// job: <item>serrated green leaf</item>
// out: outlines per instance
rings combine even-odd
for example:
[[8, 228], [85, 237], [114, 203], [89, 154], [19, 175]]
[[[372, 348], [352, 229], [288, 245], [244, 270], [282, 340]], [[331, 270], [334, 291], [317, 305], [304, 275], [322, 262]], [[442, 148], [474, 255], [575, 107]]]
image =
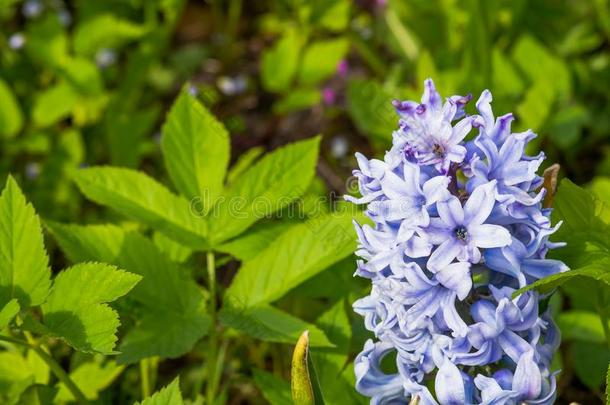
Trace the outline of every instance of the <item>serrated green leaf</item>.
[[141, 402], [138, 402], [134, 405], [182, 405], [184, 404], [179, 384], [179, 378], [176, 378], [173, 382], [156, 393], [150, 397], [145, 399]]
[[605, 258], [596, 260], [592, 264], [577, 269], [573, 269], [566, 272], [561, 273], [546, 277], [516, 291], [513, 295], [515, 297], [527, 291], [536, 289], [543, 292], [548, 292], [568, 281], [575, 278], [582, 278], [596, 280], [610, 286], [610, 272], [608, 272], [610, 264], [610, 258]]
[[299, 32], [296, 28], [289, 28], [279, 40], [269, 49], [263, 52], [261, 60], [261, 77], [263, 86], [267, 91], [278, 92], [283, 92], [289, 88], [297, 71], [300, 51], [304, 41]]
[[[98, 397], [100, 392], [110, 385], [122, 372], [125, 367], [117, 365], [115, 361], [107, 361], [103, 364], [101, 359], [95, 359], [81, 364], [74, 370], [69, 373], [71, 379], [80, 389], [88, 400], [95, 401]], [[55, 398], [56, 401], [73, 401], [75, 400], [71, 393], [63, 383], [59, 383], [57, 386], [59, 390]]]
[[590, 189], [595, 195], [598, 199], [602, 200], [605, 204], [610, 205], [610, 177], [597, 176], [593, 180], [590, 185]]
[[15, 298], [6, 303], [0, 312], [0, 330], [6, 328], [12, 320], [18, 313], [20, 309], [19, 301]]
[[0, 79], [0, 138], [12, 138], [20, 131], [23, 126], [23, 116], [20, 105], [10, 88], [4, 81]]
[[205, 223], [194, 210], [189, 201], [172, 193], [162, 185], [144, 173], [129, 169], [110, 167], [94, 167], [80, 170], [75, 174], [76, 182], [81, 191], [90, 199], [98, 203], [109, 207], [128, 217], [138, 220], [176, 240], [190, 247], [201, 249], [207, 245]]
[[189, 351], [197, 341], [207, 333], [210, 321], [205, 309], [205, 298], [196, 283], [185, 275], [185, 271], [158, 250], [150, 240], [134, 232], [128, 232], [116, 226], [109, 225], [83, 226], [49, 223], [47, 224], [62, 250], [71, 261], [99, 260], [117, 265], [144, 278], [128, 296], [138, 304], [138, 322], [127, 334], [120, 347], [119, 363], [131, 363], [151, 356], [170, 357], [177, 357]]
[[0, 403], [9, 405], [17, 403], [21, 395], [28, 387], [34, 383], [34, 376], [26, 361], [18, 352], [0, 351]]
[[264, 148], [260, 147], [253, 147], [242, 154], [232, 166], [229, 171], [227, 178], [227, 184], [231, 184], [236, 180], [252, 166], [257, 159], [265, 152]]
[[310, 330], [311, 346], [333, 347], [333, 345], [321, 330], [316, 327], [289, 314], [271, 306], [263, 305], [250, 308], [244, 308], [234, 307], [229, 303], [223, 307], [220, 313], [220, 320], [226, 325], [248, 335], [260, 340], [283, 343], [292, 343], [297, 340], [304, 330]]
[[305, 49], [304, 54], [299, 73], [299, 82], [304, 85], [314, 85], [328, 78], [334, 74], [340, 61], [344, 58], [349, 48], [349, 42], [344, 38], [337, 38], [328, 40], [314, 42]]
[[111, 14], [99, 14], [80, 23], [75, 30], [73, 37], [73, 43], [74, 51], [78, 54], [86, 56], [92, 56], [99, 50], [103, 48], [115, 49], [119, 48], [128, 42], [142, 36], [147, 31], [144, 27], [124, 19], [121, 19]]
[[266, 248], [278, 237], [285, 231], [294, 225], [287, 221], [274, 221], [272, 222], [265, 222], [255, 225], [249, 230], [236, 239], [225, 243], [216, 248], [218, 251], [230, 254], [236, 258], [242, 261], [248, 260], [253, 258]]
[[561, 183], [554, 199], [554, 208], [552, 216], [553, 222], [563, 221], [562, 227], [553, 235], [553, 240], [566, 242], [567, 246], [551, 252], [553, 258], [560, 258], [569, 266], [574, 268], [587, 266], [599, 259], [610, 258], [610, 207], [600, 200], [592, 193], [577, 186], [565, 178]]
[[54, 399], [58, 391], [55, 388], [40, 384], [35, 384], [28, 387], [21, 395], [17, 404], [18, 405], [54, 405]]
[[282, 208], [290, 204], [296, 199], [304, 194], [315, 174], [320, 138], [316, 137], [282, 147], [266, 155], [226, 189], [223, 202], [218, 204], [210, 218], [210, 237], [215, 245], [240, 234], [260, 219], [267, 217]]
[[170, 259], [171, 260], [178, 263], [183, 263], [192, 255], [193, 251], [189, 248], [169, 238], [163, 234], [158, 232], [153, 233], [153, 241], [159, 250], [164, 253], [167, 254]]
[[32, 205], [27, 202], [19, 187], [13, 178], [9, 176], [5, 187], [0, 196], [0, 306], [4, 307], [12, 298], [17, 298], [22, 308], [39, 305], [44, 301], [48, 294], [51, 281], [48, 257], [44, 247], [43, 237], [39, 219]]
[[351, 254], [356, 246], [356, 239], [353, 229], [351, 212], [327, 214], [294, 226], [281, 235], [266, 249], [252, 259], [244, 262], [233, 282], [226, 294], [235, 302], [237, 307], [247, 307], [271, 302], [279, 298], [298, 285], [326, 268]]
[[263, 370], [255, 369], [254, 368], [253, 373], [255, 383], [262, 393], [264, 398], [272, 405], [293, 405], [291, 393], [290, 383], [274, 375]]
[[223, 125], [194, 97], [185, 88], [176, 100], [169, 113], [163, 127], [162, 149], [167, 170], [176, 187], [181, 193], [189, 198], [201, 198], [204, 214], [208, 212], [222, 192], [230, 154], [229, 134]]
[[47, 300], [42, 306], [44, 324], [52, 335], [60, 338], [79, 351], [92, 353], [113, 354], [116, 341], [116, 332], [120, 323], [117, 313], [106, 304], [126, 294], [141, 280], [141, 276], [120, 270], [113, 266], [105, 264], [90, 262], [77, 264], [63, 271], [55, 278], [52, 289]]

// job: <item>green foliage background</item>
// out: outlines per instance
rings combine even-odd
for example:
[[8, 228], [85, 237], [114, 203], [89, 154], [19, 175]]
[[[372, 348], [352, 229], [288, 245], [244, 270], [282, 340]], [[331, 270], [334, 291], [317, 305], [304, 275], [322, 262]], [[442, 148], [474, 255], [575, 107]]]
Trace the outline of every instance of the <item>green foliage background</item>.
[[[533, 129], [539, 136], [532, 148], [547, 153], [547, 164], [561, 163], [561, 174], [580, 186], [564, 181], [555, 200], [555, 219], [565, 221], [557, 238], [570, 244], [557, 255], [576, 271], [566, 280], [546, 280], [540, 288], [561, 286], [550, 301], [565, 339], [558, 357], [560, 401], [601, 402], [610, 351], [608, 344], [610, 220], [610, 7], [608, 0], [358, 0], [187, 1], [183, 0], [0, 0], [0, 179], [7, 184], [0, 201], [0, 224], [7, 230], [0, 252], [12, 252], [0, 258], [0, 325], [5, 336], [24, 334], [57, 359], [88, 399], [100, 403], [210, 403], [290, 403], [289, 368], [291, 348], [305, 328], [310, 331], [312, 359], [326, 403], [366, 403], [354, 390], [351, 361], [368, 336], [348, 304], [366, 291], [368, 285], [352, 278], [355, 244], [350, 221], [357, 214], [319, 199], [355, 191], [349, 179], [355, 151], [381, 156], [390, 143], [396, 120], [391, 99], [419, 99], [424, 78], [432, 77], [443, 95], [493, 91], [495, 112], [515, 112], [517, 130]], [[0, 356], [0, 403], [63, 403], [75, 400], [70, 390], [32, 350], [5, 341]], [[92, 291], [101, 281], [94, 275], [108, 273], [108, 296], [71, 295], [72, 290]], [[244, 200], [243, 216], [236, 218], [219, 200]], [[261, 218], [254, 203], [261, 196], [274, 204]], [[107, 325], [99, 339], [92, 339], [97, 324]], [[66, 327], [75, 318], [83, 330]], [[166, 385], [154, 398], [143, 398]]]

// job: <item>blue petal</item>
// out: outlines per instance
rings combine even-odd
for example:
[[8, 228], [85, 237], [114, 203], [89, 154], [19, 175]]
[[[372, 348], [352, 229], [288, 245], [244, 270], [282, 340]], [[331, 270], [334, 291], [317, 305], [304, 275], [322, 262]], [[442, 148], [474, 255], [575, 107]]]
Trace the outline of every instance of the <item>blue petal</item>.
[[462, 405], [466, 404], [466, 395], [463, 378], [461, 373], [457, 366], [448, 360], [446, 360], [437, 373], [435, 381], [435, 389], [438, 401], [442, 405]]
[[537, 399], [541, 393], [542, 385], [542, 379], [540, 369], [533, 359], [534, 351], [530, 350], [522, 355], [517, 364], [513, 380], [512, 389], [519, 393], [519, 398], [522, 400], [526, 400]]

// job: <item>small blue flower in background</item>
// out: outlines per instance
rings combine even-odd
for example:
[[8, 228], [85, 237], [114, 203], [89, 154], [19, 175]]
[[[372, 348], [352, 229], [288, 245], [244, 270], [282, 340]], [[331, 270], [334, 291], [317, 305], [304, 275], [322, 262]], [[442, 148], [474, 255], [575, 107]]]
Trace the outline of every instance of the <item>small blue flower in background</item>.
[[[477, 115], [467, 115], [464, 108], [472, 96], [452, 96], [443, 101], [431, 80], [426, 80], [421, 104], [410, 100], [393, 102], [399, 116], [398, 128], [393, 135], [393, 145], [382, 160], [356, 155], [359, 167], [354, 173], [358, 180], [361, 197], [346, 196], [347, 201], [368, 206], [366, 212], [373, 224], [355, 224], [359, 243], [356, 275], [369, 279], [372, 285], [370, 294], [354, 302], [354, 310], [364, 317], [365, 327], [375, 334], [355, 360], [356, 389], [371, 399], [371, 404], [401, 404], [417, 397], [420, 404], [551, 404], [555, 398], [555, 375], [549, 366], [559, 343], [559, 333], [548, 311], [540, 312], [541, 295], [533, 290], [513, 298], [514, 291], [541, 278], [569, 270], [562, 262], [545, 258], [547, 251], [563, 245], [548, 240], [560, 224], [551, 226], [550, 210], [542, 207], [545, 191], [542, 187], [543, 180], [537, 173], [545, 155], [529, 156], [525, 154], [526, 145], [537, 136], [531, 131], [511, 133], [512, 113], [494, 118], [491, 106], [492, 96], [486, 89], [476, 103]], [[396, 357], [396, 371], [389, 373], [382, 371], [381, 361], [390, 354]]]

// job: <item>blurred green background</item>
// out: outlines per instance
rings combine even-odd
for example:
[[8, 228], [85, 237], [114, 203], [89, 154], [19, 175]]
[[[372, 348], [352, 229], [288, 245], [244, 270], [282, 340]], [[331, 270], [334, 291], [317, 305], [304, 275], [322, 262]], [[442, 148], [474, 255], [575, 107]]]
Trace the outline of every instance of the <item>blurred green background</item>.
[[[157, 178], [165, 177], [159, 148], [160, 126], [171, 102], [184, 84], [221, 119], [232, 134], [232, 160], [254, 147], [270, 148], [323, 133], [321, 156], [318, 166], [317, 194], [350, 192], [346, 180], [355, 166], [354, 151], [381, 156], [389, 146], [397, 118], [390, 103], [391, 99], [419, 99], [424, 78], [433, 77], [442, 95], [473, 93], [475, 99], [485, 87], [493, 91], [496, 116], [513, 110], [516, 116], [515, 130], [532, 129], [539, 134], [534, 147], [547, 153], [547, 164], [561, 163], [561, 175], [592, 188], [603, 199], [610, 202], [610, 6], [608, 0], [402, 0], [316, 0], [206, 1], [162, 0], [0, 0], [0, 180], [13, 173], [43, 218], [71, 222], [94, 221], [108, 214], [85, 202], [70, 178], [80, 166], [108, 164], [142, 169]], [[569, 333], [561, 352], [563, 370], [560, 380], [561, 403], [576, 401], [587, 404], [599, 402], [610, 351], [598, 342], [587, 340], [587, 333]], [[585, 311], [568, 291], [554, 299], [558, 304], [586, 314], [560, 321], [568, 329], [591, 327]], [[253, 383], [240, 380], [236, 403], [257, 394]], [[306, 311], [297, 294], [287, 304], [295, 311]], [[286, 367], [274, 363], [265, 367], [279, 376], [287, 374]], [[348, 277], [352, 273], [353, 259], [342, 264]], [[54, 260], [65, 260], [57, 253]]]

